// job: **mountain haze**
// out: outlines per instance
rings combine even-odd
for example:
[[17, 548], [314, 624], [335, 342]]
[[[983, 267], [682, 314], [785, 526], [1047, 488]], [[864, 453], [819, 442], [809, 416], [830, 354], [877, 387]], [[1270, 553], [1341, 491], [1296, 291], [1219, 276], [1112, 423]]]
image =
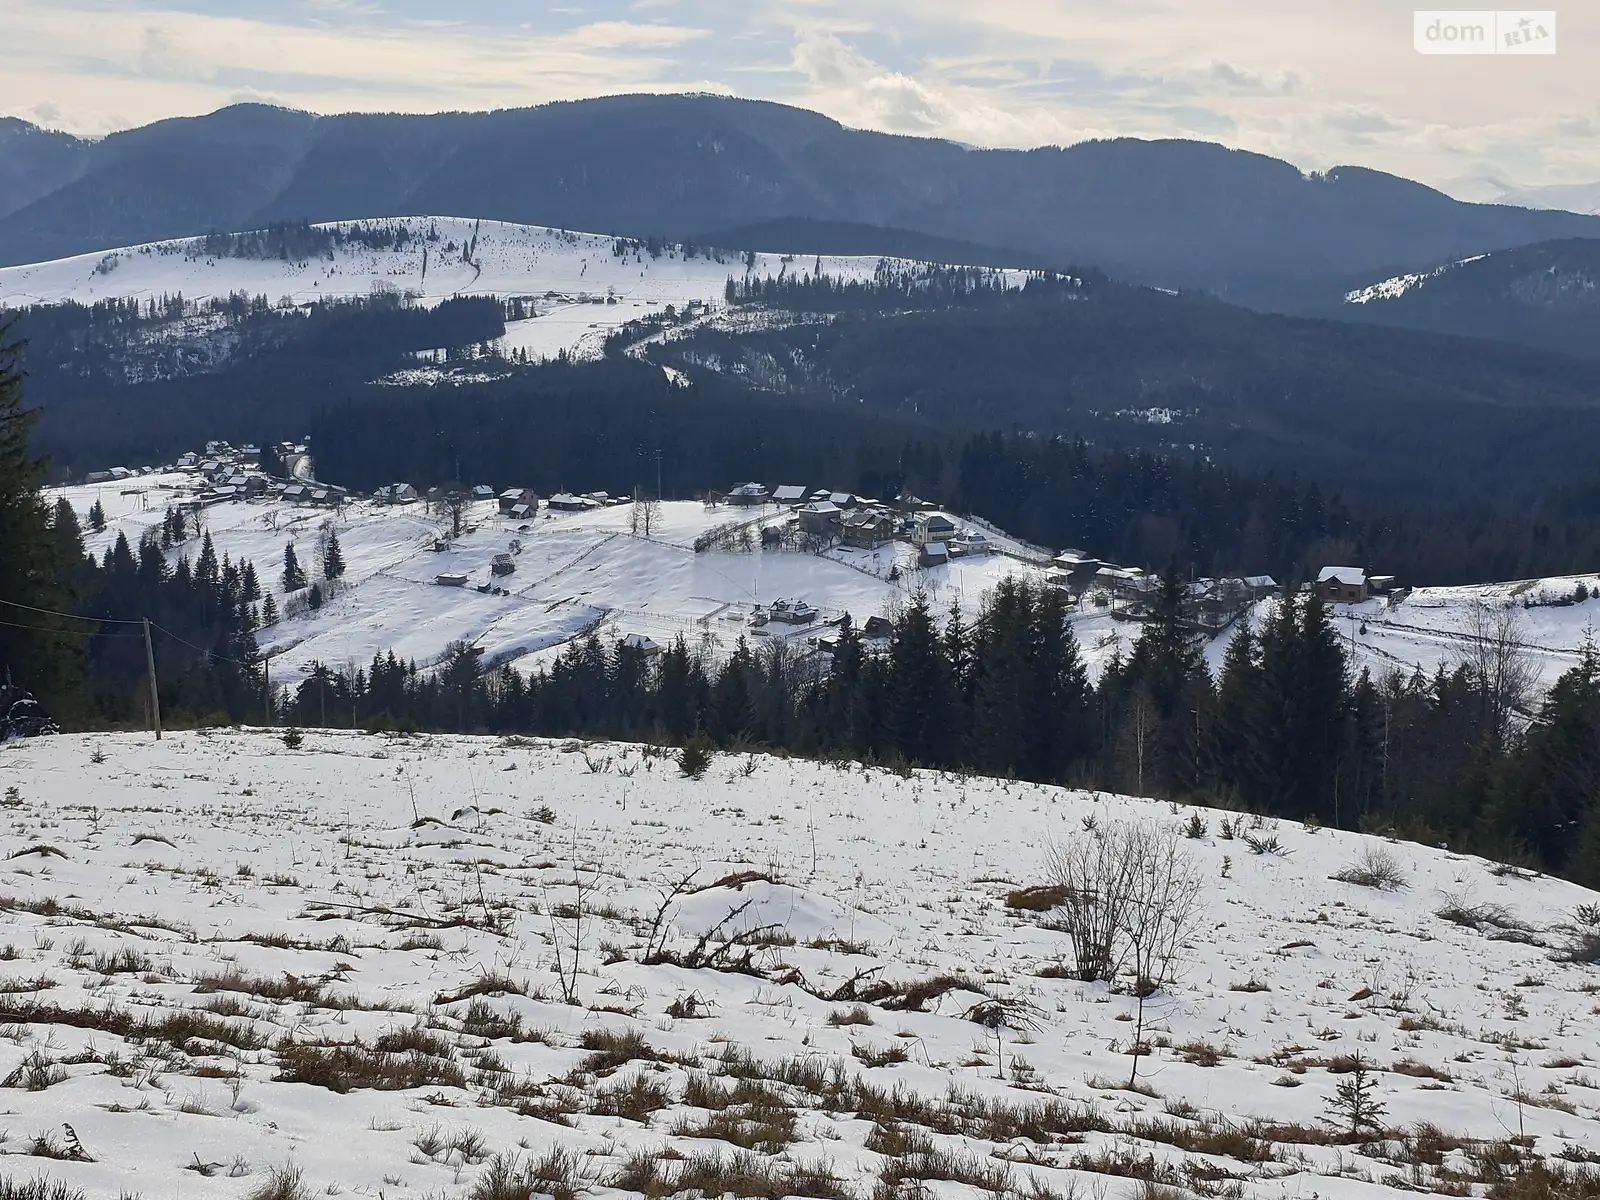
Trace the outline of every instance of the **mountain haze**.
[[1600, 236], [1600, 217], [1461, 203], [1420, 184], [1355, 166], [1309, 176], [1282, 160], [1202, 142], [1120, 139], [1030, 150], [973, 150], [940, 140], [850, 130], [819, 114], [775, 104], [707, 96], [635, 95], [484, 113], [319, 116], [256, 105], [238, 105], [202, 117], [167, 120], [87, 144], [61, 145], [58, 160], [0, 168], [24, 182], [0, 187], [0, 265], [36, 261], [159, 239], [287, 221], [444, 213], [633, 235], [701, 239], [716, 232], [796, 219], [880, 227], [1018, 252], [1052, 263], [1094, 265], [1137, 282], [1208, 289], [1243, 303], [1293, 308], [1365, 279], [1490, 250], [1564, 237]]

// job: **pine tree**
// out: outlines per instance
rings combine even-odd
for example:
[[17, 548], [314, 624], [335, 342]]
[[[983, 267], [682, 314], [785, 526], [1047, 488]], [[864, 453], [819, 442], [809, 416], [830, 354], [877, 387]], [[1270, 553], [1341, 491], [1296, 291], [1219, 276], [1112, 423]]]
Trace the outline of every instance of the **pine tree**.
[[1262, 677], [1257, 638], [1248, 620], [1244, 619], [1228, 644], [1218, 682], [1217, 703], [1208, 739], [1207, 756], [1212, 786], [1220, 793], [1252, 801], [1263, 793], [1265, 744], [1262, 727]]
[[106, 515], [98, 497], [90, 509], [88, 518], [90, 527], [97, 532], [103, 532], [106, 527]]
[[1036, 592], [1031, 633], [1034, 671], [1034, 707], [1029, 715], [1028, 777], [1043, 781], [1063, 780], [1073, 765], [1086, 760], [1092, 754], [1092, 687], [1068, 618], [1065, 597], [1056, 589], [1042, 588]]
[[337, 535], [330, 532], [324, 554], [322, 566], [324, 579], [331, 581], [340, 578], [345, 572], [345, 565]]
[[279, 618], [278, 607], [273, 595], [269, 593], [262, 599], [260, 622], [263, 627], [270, 627], [276, 624]]
[[50, 525], [55, 548], [56, 561], [66, 569], [83, 562], [84, 554], [81, 528], [74, 509], [69, 501], [63, 497], [57, 500], [51, 518]]
[[1364, 1061], [1357, 1055], [1354, 1066], [1336, 1086], [1335, 1096], [1325, 1101], [1331, 1123], [1347, 1128], [1348, 1136], [1355, 1140], [1365, 1134], [1382, 1132], [1381, 1119], [1385, 1113], [1385, 1106], [1377, 1097], [1377, 1081]]
[[892, 748], [909, 762], [939, 767], [952, 759], [956, 732], [955, 692], [953, 674], [930, 613], [927, 597], [919, 592], [895, 627], [890, 644], [887, 685], [888, 731]]
[[1505, 767], [1495, 785], [1486, 820], [1491, 841], [1502, 849], [1525, 845], [1553, 870], [1562, 870], [1578, 846], [1587, 850], [1588, 842], [1578, 840], [1600, 811], [1600, 647], [1589, 641], [1583, 648], [1579, 663], [1563, 674], [1552, 687], [1525, 736], [1519, 753]]
[[305, 587], [307, 583], [306, 575], [297, 558], [293, 542], [288, 542], [285, 547], [282, 582], [285, 592], [292, 592]]
[[[6, 343], [6, 328], [0, 325], [0, 598], [38, 610], [73, 612], [70, 578], [82, 561], [81, 546], [75, 551], [65, 523], [59, 531], [52, 527], [51, 510], [40, 494], [46, 466], [30, 454], [29, 433], [38, 413], [23, 408], [20, 372], [16, 368], [16, 347]], [[60, 716], [79, 702], [84, 673], [84, 648], [81, 639], [60, 634], [62, 629], [82, 626], [42, 612], [8, 608], [0, 626], [0, 690], [8, 677], [14, 686], [32, 692]]]

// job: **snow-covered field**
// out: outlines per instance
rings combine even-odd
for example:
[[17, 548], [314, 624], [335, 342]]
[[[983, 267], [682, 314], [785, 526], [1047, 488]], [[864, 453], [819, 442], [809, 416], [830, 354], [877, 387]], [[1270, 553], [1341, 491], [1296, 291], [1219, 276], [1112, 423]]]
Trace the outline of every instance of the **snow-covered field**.
[[[1066, 937], [1005, 903], [1009, 891], [1044, 881], [1043, 847], [1126, 821], [1182, 832], [1189, 809], [1002, 781], [721, 755], [701, 780], [684, 779], [672, 758], [635, 745], [309, 732], [295, 749], [270, 731], [67, 736], [1, 746], [0, 1079], [5, 1082], [1, 1177], [62, 1179], [96, 1197], [595, 1195], [686, 1188], [751, 1195], [882, 1196], [1141, 1196], [1147, 1179], [1202, 1196], [1367, 1197], [1417, 1190], [1470, 1194], [1520, 1138], [1534, 1156], [1591, 1155], [1600, 1143], [1600, 968], [1556, 961], [1579, 908], [1600, 896], [1440, 850], [1196, 809], [1203, 828], [1176, 843], [1204, 884], [1199, 926], [1180, 956], [1177, 980], [1147, 1000], [1138, 1090], [1127, 1088], [1137, 1002], [1125, 989], [1063, 977]], [[1329, 1104], [1357, 1057], [1370, 1069], [1384, 1138], [1340, 1145]], [[1387, 891], [1330, 880], [1369, 849], [1391, 855], [1406, 886]], [[496, 1155], [522, 1183], [490, 1192]], [[265, 1191], [276, 1173], [299, 1173], [303, 1191]]]
[[[426, 304], [459, 295], [533, 298], [538, 316], [509, 325], [501, 349], [505, 352], [524, 350], [535, 360], [555, 357], [562, 350], [580, 357], [596, 353], [607, 334], [624, 323], [695, 303], [720, 305], [729, 277], [808, 277], [817, 272], [841, 281], [871, 280], [883, 260], [869, 256], [794, 256], [711, 251], [686, 256], [680, 247], [667, 247], [655, 258], [645, 251], [617, 256], [613, 237], [508, 223], [424, 215], [360, 222], [366, 226], [405, 227], [412, 236], [402, 247], [375, 250], [349, 241], [326, 257], [297, 261], [208, 256], [199, 238], [152, 243], [47, 262], [0, 269], [0, 308], [74, 301], [86, 304], [108, 298], [149, 300], [179, 294], [192, 302], [242, 293], [301, 304], [338, 297], [365, 297], [378, 290], [411, 295]], [[1009, 270], [1002, 275], [1020, 287], [1026, 272]], [[463, 250], [475, 246], [469, 262]]]
[[[319, 530], [331, 520], [348, 568], [341, 589], [322, 610], [285, 620], [259, 634], [277, 684], [291, 685], [317, 660], [336, 668], [365, 665], [385, 651], [430, 664], [455, 640], [481, 645], [489, 661], [515, 659], [523, 666], [601, 622], [609, 635], [643, 634], [664, 645], [680, 635], [717, 653], [731, 651], [741, 635], [759, 641], [816, 634], [815, 626], [748, 625], [755, 608], [784, 598], [808, 601], [827, 618], [848, 611], [858, 623], [890, 610], [922, 585], [944, 606], [958, 599], [967, 613], [1008, 573], [1038, 570], [1005, 555], [963, 559], [926, 572], [915, 569], [914, 549], [901, 543], [872, 552], [839, 548], [824, 556], [787, 552], [693, 552], [695, 538], [717, 526], [737, 521], [782, 519], [780, 509], [709, 508], [698, 502], [666, 502], [648, 539], [632, 534], [633, 510], [626, 505], [579, 513], [541, 513], [525, 534], [490, 501], [473, 505], [466, 521], [471, 528], [445, 552], [433, 552], [434, 540], [450, 530], [448, 515], [430, 515], [424, 506], [347, 505], [340, 514], [265, 500], [219, 504], [204, 511], [217, 554], [254, 562], [263, 588], [280, 596], [284, 545], [291, 540], [313, 578]], [[88, 551], [100, 557], [122, 532], [135, 547], [146, 529], [159, 526], [166, 507], [193, 487], [194, 477], [173, 472], [98, 486], [59, 489], [83, 518], [98, 499], [107, 514], [107, 529], [86, 537]], [[515, 540], [521, 543], [514, 574], [494, 580], [489, 564]], [[466, 588], [442, 587], [433, 582], [442, 572], [468, 575]], [[511, 594], [500, 597], [475, 590], [492, 579]], [[193, 539], [168, 554], [197, 556], [200, 543]], [[991, 533], [999, 546], [1015, 544]]]
[[[1335, 605], [1332, 609], [1334, 627], [1341, 637], [1356, 669], [1366, 667], [1376, 678], [1394, 671], [1431, 675], [1441, 666], [1449, 669], [1460, 658], [1473, 629], [1473, 607], [1480, 604], [1493, 612], [1509, 608], [1516, 614], [1518, 637], [1541, 687], [1547, 687], [1580, 660], [1584, 644], [1600, 623], [1600, 579], [1592, 575], [1450, 587], [1417, 588], [1397, 602], [1378, 597], [1357, 605]], [[1220, 669], [1228, 638], [1227, 634], [1210, 644], [1206, 653], [1214, 671]], [[1250, 616], [1257, 629], [1270, 617], [1273, 601], [1259, 603]], [[1592, 597], [1580, 603], [1554, 603], [1572, 598], [1580, 582]]]

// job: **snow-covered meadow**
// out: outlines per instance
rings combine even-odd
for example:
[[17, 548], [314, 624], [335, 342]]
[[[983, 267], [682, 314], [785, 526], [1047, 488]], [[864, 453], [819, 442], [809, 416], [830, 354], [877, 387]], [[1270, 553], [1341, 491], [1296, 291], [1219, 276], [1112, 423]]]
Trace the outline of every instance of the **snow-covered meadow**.
[[[1202, 1196], [1364, 1197], [1416, 1189], [1460, 1194], [1523, 1169], [1506, 1156], [1582, 1159], [1600, 1145], [1600, 968], [1560, 960], [1592, 892], [1424, 846], [1006, 781], [727, 754], [689, 780], [671, 756], [634, 745], [307, 732], [293, 749], [275, 732], [60, 736], [1, 746], [0, 1039], [0, 1178], [54, 1177], [96, 1196], [520, 1196], [728, 1190], [747, 1196], [1012, 1195], [1137, 1196], [1150, 1181]], [[1007, 896], [1045, 880], [1045, 845], [1081, 841], [1125, 821], [1170, 831], [1203, 886], [1199, 924], [1180, 956], [1176, 980], [1147, 1000], [1137, 1088], [1127, 1087], [1138, 1000], [1124, 988], [1067, 978], [1068, 941]], [[1328, 1105], [1358, 1057], [1370, 1071], [1384, 1137], [1344, 1143]], [[1403, 886], [1389, 891], [1332, 880], [1369, 851], [1389, 856]], [[262, 1191], [298, 1172], [304, 1192]]]

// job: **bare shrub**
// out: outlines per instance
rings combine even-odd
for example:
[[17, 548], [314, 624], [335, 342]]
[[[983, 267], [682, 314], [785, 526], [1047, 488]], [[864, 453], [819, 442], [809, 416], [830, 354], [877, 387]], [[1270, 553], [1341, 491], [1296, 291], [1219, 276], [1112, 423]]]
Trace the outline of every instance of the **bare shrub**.
[[855, 1025], [870, 1025], [874, 1023], [871, 1011], [864, 1006], [859, 1004], [848, 1009], [834, 1010], [826, 1020], [830, 1026], [839, 1027]]
[[649, 1076], [641, 1071], [624, 1080], [596, 1090], [590, 1103], [589, 1111], [592, 1115], [617, 1117], [638, 1122], [646, 1122], [651, 1114], [672, 1105], [671, 1094], [666, 1084]]
[[586, 1181], [578, 1156], [570, 1149], [557, 1147], [538, 1158], [523, 1158], [518, 1155], [497, 1155], [490, 1162], [469, 1193], [469, 1200], [527, 1200], [547, 1196], [555, 1200], [574, 1200], [584, 1190]]
[[404, 1053], [387, 1052], [358, 1043], [325, 1045], [285, 1042], [278, 1046], [279, 1081], [313, 1084], [341, 1094], [360, 1089], [397, 1091], [428, 1086], [466, 1087], [466, 1073], [457, 1062], [414, 1050]]
[[1072, 940], [1078, 979], [1111, 981], [1126, 964], [1134, 971], [1136, 989], [1148, 995], [1170, 976], [1182, 943], [1191, 932], [1199, 911], [1200, 879], [1191, 867], [1183, 839], [1172, 830], [1160, 830], [1123, 822], [1110, 822], [1067, 844], [1054, 843], [1047, 853], [1047, 869], [1054, 883], [1062, 889], [1063, 901], [1042, 923], [1067, 933]]
[[1500, 930], [1527, 930], [1526, 925], [1516, 919], [1506, 906], [1494, 903], [1472, 901], [1466, 891], [1442, 893], [1443, 904], [1435, 912], [1436, 917], [1478, 932], [1486, 926]]
[[31, 1180], [19, 1182], [9, 1178], [0, 1179], [0, 1200], [86, 1200], [84, 1191], [73, 1189], [65, 1181], [52, 1181], [41, 1176]]
[[583, 1070], [595, 1074], [606, 1074], [635, 1061], [656, 1061], [661, 1057], [650, 1045], [642, 1033], [635, 1029], [619, 1030], [597, 1027], [584, 1031], [580, 1038], [580, 1047], [590, 1052], [583, 1061]]
[[1566, 928], [1567, 943], [1556, 951], [1553, 957], [1558, 961], [1577, 964], [1600, 965], [1600, 905], [1586, 904], [1578, 906], [1574, 915], [1574, 923]]
[[33, 1050], [5, 1079], [0, 1085], [7, 1088], [23, 1088], [29, 1091], [43, 1091], [54, 1085], [65, 1081], [69, 1077], [66, 1068], [39, 1050]]
[[1047, 852], [1047, 869], [1052, 882], [1063, 889], [1063, 903], [1043, 920], [1046, 927], [1064, 930], [1072, 940], [1078, 979], [1112, 981], [1124, 967], [1130, 969], [1139, 1003], [1134, 1041], [1134, 1074], [1142, 1046], [1144, 1001], [1173, 977], [1185, 942], [1194, 932], [1200, 916], [1201, 881], [1180, 831], [1124, 822], [1108, 822], [1086, 829], [1086, 835], [1065, 844], [1053, 843]]
[[851, 1048], [852, 1055], [869, 1067], [882, 1067], [909, 1062], [909, 1053], [904, 1046], [892, 1042], [880, 1047], [872, 1047], [863, 1043], [853, 1042]]
[[1046, 852], [1046, 874], [1059, 891], [1060, 901], [1042, 923], [1047, 927], [1066, 933], [1072, 942], [1077, 978], [1088, 983], [1113, 979], [1121, 965], [1118, 933], [1136, 865], [1137, 850], [1132, 827], [1119, 823], [1106, 828], [1099, 827], [1069, 841], [1051, 843]]
[[1388, 891], [1398, 891], [1408, 888], [1409, 884], [1403, 868], [1398, 859], [1384, 846], [1366, 846], [1351, 865], [1330, 877], [1337, 881]]
[[313, 1193], [303, 1181], [301, 1168], [291, 1164], [280, 1168], [271, 1168], [266, 1179], [248, 1194], [247, 1200], [313, 1200]]
[[473, 998], [462, 1020], [462, 1031], [470, 1036], [492, 1040], [502, 1038], [520, 1040], [524, 1035], [521, 1015], [514, 1012], [504, 1014], [480, 998]]

